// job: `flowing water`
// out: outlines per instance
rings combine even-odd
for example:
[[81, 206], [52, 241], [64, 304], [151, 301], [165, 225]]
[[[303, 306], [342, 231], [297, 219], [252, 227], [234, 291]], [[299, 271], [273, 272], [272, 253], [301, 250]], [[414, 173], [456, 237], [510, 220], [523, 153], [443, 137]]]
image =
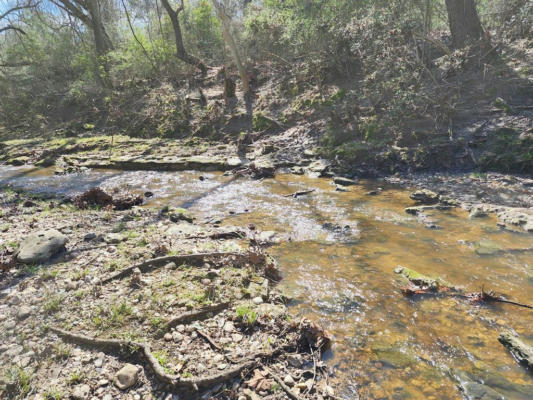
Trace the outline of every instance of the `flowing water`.
[[[4, 167], [0, 172], [0, 183], [36, 191], [71, 194], [99, 185], [105, 189], [117, 187], [135, 192], [151, 191], [155, 194], [145, 205], [159, 207], [165, 204], [187, 207], [200, 218], [222, 218], [224, 224], [242, 226], [253, 224], [260, 230], [277, 231], [285, 240], [268, 250], [278, 261], [284, 275], [283, 287], [294, 297], [291, 307], [294, 315], [305, 316], [321, 323], [334, 337], [333, 349], [324, 355], [342, 389], [338, 396], [353, 400], [358, 392], [363, 399], [462, 399], [457, 383], [471, 380], [485, 384], [510, 399], [533, 399], [533, 380], [531, 374], [517, 364], [497, 339], [500, 330], [512, 328], [527, 341], [533, 340], [533, 311], [506, 304], [477, 305], [452, 297], [405, 298], [401, 293], [403, 283], [394, 271], [399, 264], [446, 281], [469, 292], [478, 291], [483, 287], [504, 294], [511, 300], [533, 305], [533, 253], [500, 253], [483, 256], [476, 254], [476, 243], [483, 240], [496, 242], [502, 249], [533, 247], [533, 236], [499, 230], [493, 217], [470, 220], [466, 212], [459, 209], [432, 212], [429, 216], [441, 229], [428, 229], [422, 221], [405, 213], [403, 208], [412, 204], [406, 190], [376, 181], [363, 182], [348, 192], [336, 192], [329, 180], [287, 175], [261, 181], [235, 179], [216, 173], [185, 172], [179, 173], [98, 171], [54, 177], [49, 170]], [[304, 189], [316, 189], [313, 193], [297, 198], [283, 196]], [[381, 188], [374, 197], [366, 193]]]

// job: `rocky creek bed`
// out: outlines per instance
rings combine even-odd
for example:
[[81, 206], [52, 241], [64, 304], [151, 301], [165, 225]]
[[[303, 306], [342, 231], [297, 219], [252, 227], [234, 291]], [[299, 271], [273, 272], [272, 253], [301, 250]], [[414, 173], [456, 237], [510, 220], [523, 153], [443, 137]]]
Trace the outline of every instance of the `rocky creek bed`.
[[305, 320], [291, 320], [285, 307], [286, 298], [275, 290], [280, 277], [275, 261], [251, 243], [255, 235], [254, 231], [219, 227], [216, 223], [194, 222], [186, 211], [134, 209], [116, 212], [112, 207], [82, 210], [72, 204], [53, 199], [41, 200], [10, 191], [3, 191], [0, 198], [2, 220], [1, 303], [2, 344], [0, 350], [2, 373], [0, 397], [43, 399], [129, 399], [224, 398], [229, 399], [334, 398], [334, 390], [328, 383], [329, 372], [321, 360], [321, 353], [330, 340], [317, 325]]
[[[528, 360], [528, 353], [516, 343], [530, 344], [531, 312], [508, 305], [472, 305], [470, 300], [439, 295], [401, 298], [406, 281], [396, 274], [399, 265], [412, 267], [433, 282], [445, 280], [465, 293], [478, 292], [485, 284], [504, 293], [507, 298], [531, 304], [531, 203], [532, 187], [529, 178], [499, 174], [416, 175], [369, 181], [339, 177], [315, 179], [331, 173], [327, 162], [313, 161], [305, 169], [310, 176], [280, 175], [275, 179], [251, 180], [238, 174], [98, 171], [52, 176], [48, 170], [14, 169], [3, 181], [16, 187], [56, 193], [47, 199], [9, 190], [2, 190], [0, 237], [2, 242], [1, 321], [4, 343], [0, 349], [1, 361], [8, 366], [2, 380], [4, 393], [11, 397], [140, 398], [303, 398], [493, 398], [526, 399], [532, 388], [527, 371], [512, 359]], [[133, 201], [148, 190], [147, 206], [118, 211], [113, 201], [105, 207], [81, 209], [64, 198], [100, 183], [113, 195], [125, 194]], [[326, 339], [319, 326], [330, 328], [335, 336], [327, 365], [321, 359]], [[49, 243], [43, 256], [24, 246], [24, 238], [31, 243]], [[275, 244], [269, 251], [279, 262], [285, 278], [280, 282], [276, 263], [260, 248]], [[298, 320], [295, 316], [311, 317], [317, 324]], [[420, 190], [410, 194], [397, 184]], [[50, 262], [46, 260], [57, 250], [63, 250]], [[285, 304], [292, 298], [290, 313]], [[11, 261], [18, 250], [19, 261]], [[186, 204], [190, 211], [176, 206]]]

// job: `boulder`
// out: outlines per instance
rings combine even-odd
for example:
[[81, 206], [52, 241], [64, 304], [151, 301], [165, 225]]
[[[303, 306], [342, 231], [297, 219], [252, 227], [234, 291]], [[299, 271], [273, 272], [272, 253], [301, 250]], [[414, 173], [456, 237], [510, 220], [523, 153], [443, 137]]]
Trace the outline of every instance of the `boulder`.
[[372, 351], [377, 358], [379, 362], [393, 368], [399, 368], [403, 369], [416, 364], [416, 359], [411, 355], [404, 352], [397, 348], [390, 346], [372, 346]]
[[334, 177], [333, 182], [338, 185], [347, 186], [356, 185], [357, 183], [357, 181], [355, 180], [343, 177]]
[[21, 243], [19, 252], [17, 256], [18, 261], [29, 264], [45, 262], [49, 260], [55, 255], [64, 249], [68, 240], [62, 233], [56, 230], [52, 229], [53, 230], [39, 231], [31, 234], [24, 239]]
[[190, 211], [187, 210], [183, 208], [170, 208], [168, 212], [168, 215], [169, 219], [173, 222], [185, 221], [191, 223], [193, 222], [193, 218], [190, 212]]
[[486, 256], [493, 255], [497, 254], [503, 250], [501, 246], [496, 242], [491, 240], [485, 239], [484, 239], [475, 243], [475, 251], [477, 255]]
[[510, 207], [502, 210], [498, 213], [498, 225], [503, 227], [507, 229], [514, 230], [524, 231], [528, 232], [533, 233], [533, 210], [525, 208], [514, 208]]
[[469, 400], [503, 400], [505, 397], [493, 389], [485, 385], [475, 382], [466, 382], [461, 385], [466, 398]]
[[421, 204], [435, 204], [439, 202], [440, 196], [436, 193], [432, 191], [426, 189], [422, 189], [414, 192], [410, 194], [410, 198], [415, 201]]
[[277, 244], [281, 243], [281, 239], [277, 233], [278, 232], [272, 231], [262, 231], [256, 236], [256, 240], [261, 243], [268, 244]]
[[487, 217], [488, 215], [483, 205], [478, 204], [480, 205], [474, 205], [470, 210], [469, 216], [471, 219], [476, 218], [480, 218]]
[[140, 369], [136, 366], [128, 363], [122, 368], [117, 372], [114, 378], [114, 383], [119, 389], [124, 390], [129, 388], [136, 384], [139, 376]]
[[395, 273], [399, 274], [417, 286], [426, 287], [437, 289], [439, 284], [438, 280], [424, 275], [417, 272], [411, 269], [402, 266], [398, 266], [395, 270]]
[[498, 339], [511, 353], [516, 360], [521, 364], [527, 367], [531, 370], [533, 370], [533, 346], [528, 345], [519, 338], [515, 336], [510, 332], [503, 332], [499, 335]]

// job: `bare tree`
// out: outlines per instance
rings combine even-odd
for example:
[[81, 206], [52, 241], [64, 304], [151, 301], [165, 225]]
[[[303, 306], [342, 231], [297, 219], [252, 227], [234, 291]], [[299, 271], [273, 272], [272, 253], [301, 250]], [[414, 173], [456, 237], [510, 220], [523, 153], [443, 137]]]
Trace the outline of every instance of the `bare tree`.
[[469, 44], [472, 44], [477, 42], [483, 38], [483, 31], [474, 0], [445, 0], [448, 16], [451, 34], [454, 48], [462, 48]]
[[56, 5], [74, 17], [78, 19], [88, 28], [92, 31], [94, 39], [94, 43], [97, 56], [105, 56], [109, 51], [113, 50], [114, 47], [105, 27], [102, 16], [100, 0], [50, 0]]
[[24, 3], [18, 3], [14, 6], [8, 9], [2, 14], [0, 16], [0, 22], [1, 24], [3, 19], [8, 20], [8, 24], [0, 28], [0, 33], [10, 30], [16, 31], [22, 34], [26, 34], [24, 30], [14, 25], [9, 21], [9, 17], [14, 15], [23, 10], [36, 7], [38, 3], [33, 2], [30, 0]]
[[184, 1], [182, 0], [180, 5], [175, 11], [172, 7], [167, 0], [161, 0], [162, 3], [171, 21], [173, 27], [176, 45], [177, 55], [178, 58], [186, 63], [194, 66], [201, 70], [202, 73], [205, 74], [207, 69], [204, 63], [198, 58], [188, 53], [185, 49], [179, 19], [179, 14], [183, 11], [184, 7]]
[[91, 31], [93, 35], [95, 52], [97, 57], [96, 62], [97, 68], [96, 75], [101, 85], [106, 88], [111, 89], [112, 85], [110, 77], [107, 56], [110, 51], [114, 49], [113, 44], [108, 34], [103, 20], [101, 0], [49, 0], [55, 5], [66, 12], [70, 16], [80, 21]]
[[243, 64], [242, 59], [237, 46], [234, 38], [231, 32], [231, 18], [226, 12], [224, 5], [217, 0], [211, 0], [216, 10], [218, 18], [220, 19], [222, 26], [222, 31], [224, 40], [229, 47], [241, 78], [243, 91], [246, 95], [250, 92], [250, 85], [248, 75], [246, 70]]

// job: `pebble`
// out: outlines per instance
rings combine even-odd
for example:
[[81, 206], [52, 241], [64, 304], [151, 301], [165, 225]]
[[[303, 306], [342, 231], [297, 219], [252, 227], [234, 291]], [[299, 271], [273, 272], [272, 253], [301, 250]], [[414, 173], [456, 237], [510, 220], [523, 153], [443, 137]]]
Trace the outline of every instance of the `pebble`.
[[4, 328], [7, 330], [11, 330], [16, 327], [16, 321], [14, 320], [9, 320], [4, 324]]
[[137, 382], [139, 374], [139, 368], [132, 364], [127, 364], [117, 372], [114, 379], [114, 383], [119, 389], [124, 390], [132, 386]]
[[254, 304], [258, 305], [263, 303], [263, 301], [262, 297], [258, 296], [256, 297], [254, 297], [252, 301], [253, 301]]
[[285, 384], [286, 384], [291, 387], [295, 385], [295, 382], [292, 376], [289, 374], [290, 375], [286, 375], [283, 380]]
[[238, 342], [242, 341], [243, 337], [243, 335], [239, 334], [234, 334], [232, 335], [232, 339], [234, 342]]
[[226, 332], [232, 332], [234, 329], [234, 325], [232, 321], [227, 321], [224, 323], [223, 330]]
[[84, 241], [90, 241], [96, 238], [96, 234], [93, 232], [89, 233], [87, 233], [84, 237]]
[[32, 312], [32, 310], [30, 307], [26, 306], [21, 306], [17, 312], [17, 319], [20, 320], [27, 319], [25, 318], [29, 317]]
[[76, 400], [84, 400], [88, 398], [91, 390], [89, 385], [85, 384], [81, 384], [83, 385], [77, 385], [74, 389], [72, 393], [72, 398]]
[[164, 336], [164, 340], [168, 342], [169, 342], [173, 340], [173, 337], [171, 333], [166, 333]]
[[333, 397], [335, 394], [334, 390], [331, 386], [327, 385], [325, 387], [324, 393], [331, 397]]

